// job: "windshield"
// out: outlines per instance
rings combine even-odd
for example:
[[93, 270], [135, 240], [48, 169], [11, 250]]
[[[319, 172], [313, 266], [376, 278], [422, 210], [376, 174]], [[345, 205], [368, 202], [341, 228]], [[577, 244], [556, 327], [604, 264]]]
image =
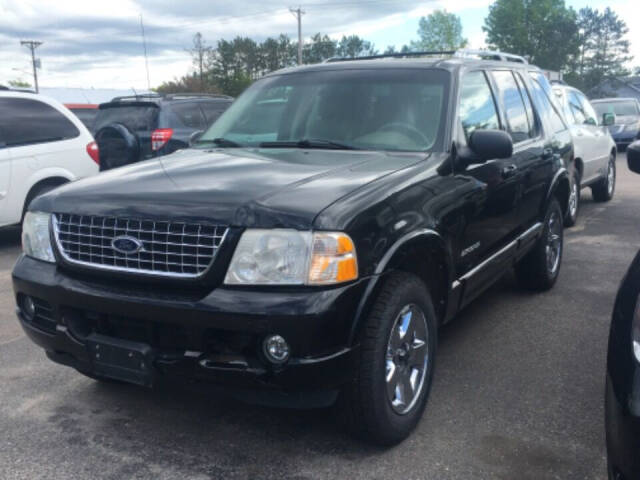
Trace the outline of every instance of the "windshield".
[[629, 101], [624, 102], [620, 101], [616, 102], [612, 102], [608, 103], [602, 102], [592, 103], [593, 107], [597, 112], [600, 117], [606, 113], [613, 113], [619, 116], [632, 116], [639, 115], [640, 113], [637, 106], [635, 102]]
[[221, 146], [288, 146], [307, 146], [311, 144], [350, 148], [401, 151], [425, 151], [435, 149], [441, 139], [445, 113], [444, 104], [449, 86], [449, 73], [443, 70], [431, 69], [363, 69], [359, 70], [340, 70], [287, 74], [268, 77], [257, 82], [242, 95], [209, 129], [201, 138], [201, 142], [217, 141]]

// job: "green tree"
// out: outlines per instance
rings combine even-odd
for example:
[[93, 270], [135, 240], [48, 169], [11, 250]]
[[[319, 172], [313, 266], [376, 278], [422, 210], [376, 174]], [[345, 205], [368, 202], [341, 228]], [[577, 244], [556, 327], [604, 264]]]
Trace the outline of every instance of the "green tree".
[[31, 84], [28, 82], [19, 79], [15, 80], [9, 80], [8, 82], [9, 86], [16, 88], [31, 88]]
[[337, 41], [333, 40], [327, 35], [322, 35], [321, 33], [317, 33], [311, 37], [311, 42], [304, 45], [303, 48], [303, 63], [319, 63], [329, 58], [336, 56], [337, 46]]
[[354, 58], [366, 56], [376, 55], [378, 52], [375, 47], [371, 42], [367, 41], [356, 35], [349, 36], [343, 36], [337, 46], [336, 52], [337, 56], [345, 58]]
[[543, 68], [554, 70], [560, 70], [567, 65], [570, 57], [575, 56], [578, 49], [578, 29], [575, 10], [565, 7], [564, 0], [496, 0], [489, 8], [489, 13], [485, 20], [483, 28], [487, 35], [487, 42], [491, 48], [528, 57], [531, 62]]
[[206, 62], [212, 50], [210, 46], [207, 46], [205, 41], [201, 33], [197, 32], [193, 38], [193, 47], [187, 51], [191, 54], [193, 64], [197, 71], [199, 80], [199, 88], [201, 92], [207, 91], [206, 81], [205, 77], [206, 73]]
[[440, 51], [457, 50], [465, 47], [468, 43], [467, 39], [462, 37], [462, 26], [460, 18], [456, 15], [445, 10], [436, 10], [426, 17], [422, 17], [419, 22], [419, 28], [417, 32], [419, 36], [419, 40], [411, 42], [411, 49], [415, 51]]

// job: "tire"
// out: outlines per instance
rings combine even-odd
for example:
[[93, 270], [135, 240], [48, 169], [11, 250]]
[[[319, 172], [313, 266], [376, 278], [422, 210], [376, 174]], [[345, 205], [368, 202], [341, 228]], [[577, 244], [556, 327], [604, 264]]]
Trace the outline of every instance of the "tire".
[[570, 227], [574, 226], [577, 222], [578, 215], [580, 206], [580, 177], [578, 173], [574, 173], [572, 184], [570, 185], [571, 191], [569, 200], [568, 204], [567, 213], [565, 217], [564, 222], [565, 227]]
[[517, 264], [515, 269], [517, 278], [521, 285], [529, 289], [539, 291], [546, 291], [553, 287], [559, 275], [562, 260], [563, 248], [563, 215], [558, 199], [553, 199], [550, 203], [546, 212], [542, 229], [542, 234], [531, 251]]
[[606, 202], [611, 200], [614, 195], [616, 183], [616, 160], [613, 154], [610, 156], [607, 173], [605, 177], [592, 187], [592, 195], [594, 200], [598, 202]]
[[[384, 446], [394, 445], [405, 439], [418, 424], [426, 405], [433, 377], [435, 355], [437, 346], [437, 325], [435, 313], [428, 290], [419, 277], [406, 273], [393, 273], [385, 282], [369, 315], [362, 326], [358, 339], [360, 347], [357, 357], [353, 380], [343, 388], [338, 405], [350, 432], [365, 441]], [[410, 335], [413, 340], [407, 341], [406, 335]]]
[[140, 142], [138, 136], [122, 123], [113, 123], [100, 128], [96, 133], [94, 137], [99, 149], [100, 155], [100, 170], [103, 171], [134, 163], [140, 160], [141, 151]]

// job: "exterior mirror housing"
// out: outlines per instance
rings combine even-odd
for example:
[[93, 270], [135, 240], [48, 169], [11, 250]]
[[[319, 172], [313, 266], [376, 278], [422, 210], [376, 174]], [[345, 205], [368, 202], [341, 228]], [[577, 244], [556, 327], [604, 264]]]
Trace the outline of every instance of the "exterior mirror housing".
[[479, 129], [472, 132], [469, 138], [469, 147], [481, 162], [471, 162], [474, 163], [481, 163], [493, 159], [501, 159], [510, 158], [513, 153], [513, 144], [511, 136], [506, 132], [502, 130]]
[[205, 131], [199, 130], [194, 132], [193, 132], [189, 138], [189, 144], [190, 148], [192, 146], [197, 142], [204, 132]]
[[636, 173], [640, 174], [640, 141], [636, 141], [631, 144], [627, 147], [627, 156], [628, 168], [632, 171]]
[[602, 117], [602, 125], [605, 126], [610, 126], [615, 124], [616, 118], [614, 113], [604, 113]]

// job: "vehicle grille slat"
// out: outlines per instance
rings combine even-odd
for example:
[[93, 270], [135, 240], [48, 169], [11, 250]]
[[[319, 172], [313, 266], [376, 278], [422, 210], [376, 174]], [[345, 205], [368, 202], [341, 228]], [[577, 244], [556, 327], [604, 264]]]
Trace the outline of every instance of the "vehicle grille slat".
[[[70, 263], [93, 267], [98, 269], [115, 270], [171, 277], [196, 278], [204, 274], [212, 264], [228, 230], [226, 226], [208, 224], [170, 221], [144, 220], [129, 218], [75, 215], [71, 214], [53, 214], [54, 235], [59, 252]], [[119, 236], [132, 237], [138, 241], [143, 248], [134, 253], [125, 254], [113, 248], [112, 241]]]

